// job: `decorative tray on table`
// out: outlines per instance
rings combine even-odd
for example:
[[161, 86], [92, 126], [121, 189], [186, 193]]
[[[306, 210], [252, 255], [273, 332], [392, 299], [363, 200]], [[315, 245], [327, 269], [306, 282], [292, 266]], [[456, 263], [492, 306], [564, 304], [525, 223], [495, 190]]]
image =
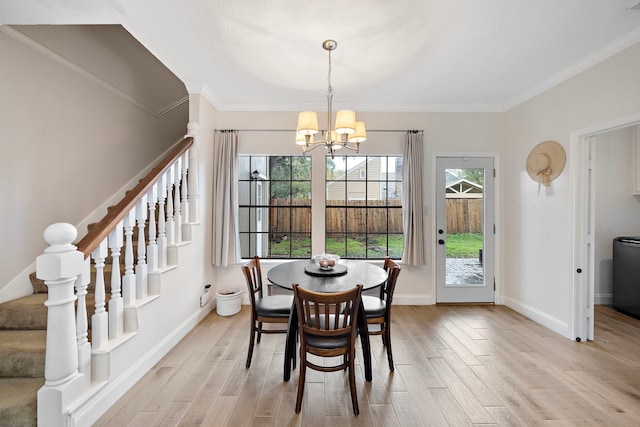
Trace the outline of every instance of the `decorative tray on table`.
[[310, 275], [326, 277], [344, 275], [347, 271], [347, 267], [343, 264], [339, 264], [340, 257], [338, 255], [328, 254], [321, 254], [313, 257], [313, 263], [310, 263], [305, 266], [305, 272]]

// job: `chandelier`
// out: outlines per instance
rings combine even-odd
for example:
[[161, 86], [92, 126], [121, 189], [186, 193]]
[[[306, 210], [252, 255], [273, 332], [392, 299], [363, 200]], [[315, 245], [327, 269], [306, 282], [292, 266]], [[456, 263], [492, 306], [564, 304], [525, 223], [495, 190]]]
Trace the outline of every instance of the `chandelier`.
[[328, 51], [328, 87], [326, 96], [328, 109], [327, 116], [327, 125], [326, 130], [322, 132], [325, 139], [314, 141], [314, 136], [318, 131], [318, 126], [317, 113], [314, 111], [303, 111], [298, 114], [298, 121], [296, 137], [296, 143], [302, 146], [302, 150], [304, 154], [320, 146], [325, 146], [326, 150], [334, 157], [335, 150], [343, 148], [359, 152], [359, 144], [366, 140], [366, 131], [364, 122], [360, 121], [356, 121], [355, 112], [350, 110], [343, 110], [337, 111], [335, 125], [334, 129], [332, 125], [332, 105], [333, 91], [331, 83], [331, 52], [337, 48], [337, 42], [333, 40], [325, 40], [322, 44], [323, 48]]

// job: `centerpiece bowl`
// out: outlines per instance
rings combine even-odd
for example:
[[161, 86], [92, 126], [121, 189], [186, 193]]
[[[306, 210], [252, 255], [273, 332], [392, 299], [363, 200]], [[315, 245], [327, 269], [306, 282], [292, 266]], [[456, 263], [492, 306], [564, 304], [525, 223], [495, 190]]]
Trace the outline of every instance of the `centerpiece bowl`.
[[340, 259], [340, 255], [330, 254], [326, 254], [325, 253], [318, 255], [314, 256], [313, 260], [318, 266], [322, 270], [332, 270]]

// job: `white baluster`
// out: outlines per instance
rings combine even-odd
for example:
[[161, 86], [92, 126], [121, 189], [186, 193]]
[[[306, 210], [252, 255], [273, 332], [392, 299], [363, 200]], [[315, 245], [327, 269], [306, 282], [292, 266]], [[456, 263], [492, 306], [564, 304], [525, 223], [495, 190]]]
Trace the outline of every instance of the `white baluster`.
[[138, 229], [137, 256], [137, 261], [135, 274], [136, 276], [136, 297], [139, 299], [143, 299], [147, 297], [147, 274], [146, 251], [145, 235], [144, 231], [145, 227], [145, 222], [147, 218], [147, 195], [144, 195], [137, 205], [135, 210]]
[[[38, 392], [38, 400], [49, 402], [49, 405], [38, 405], [38, 418], [54, 425], [63, 425], [63, 412], [67, 404], [77, 399], [84, 390], [85, 377], [78, 370], [78, 352], [76, 332], [74, 282], [83, 270], [84, 256], [72, 243], [78, 234], [74, 226], [64, 223], [57, 223], [49, 226], [44, 232], [44, 239], [50, 246], [36, 259], [36, 273], [38, 278], [44, 280], [48, 290], [48, 298], [46, 302], [48, 327], [46, 340], [45, 367], [45, 384]], [[61, 415], [53, 416], [51, 412]]]
[[189, 190], [188, 196], [189, 204], [189, 223], [199, 223], [199, 196], [198, 173], [198, 157], [197, 140], [198, 126], [197, 122], [189, 122], [187, 127], [188, 131], [186, 136], [194, 138], [194, 143], [189, 150], [189, 184], [188, 182]]
[[108, 238], [109, 248], [111, 249], [112, 263], [111, 288], [111, 297], [108, 304], [109, 324], [109, 338], [113, 339], [120, 338], [123, 334], [124, 330], [123, 311], [123, 300], [121, 294], [121, 280], [120, 263], [119, 258], [121, 253], [121, 249], [123, 245], [123, 223], [121, 221], [110, 234]]
[[88, 256], [83, 263], [82, 273], [76, 278], [75, 285], [77, 299], [76, 320], [76, 337], [78, 352], [78, 368], [79, 372], [85, 375], [85, 386], [88, 387], [91, 381], [91, 345], [88, 340], [88, 320], [86, 300], [87, 288], [90, 281], [90, 259]]
[[182, 164], [181, 173], [182, 177], [181, 182], [181, 189], [180, 193], [181, 197], [181, 213], [183, 220], [185, 223], [189, 221], [189, 206], [187, 197], [188, 193], [188, 169], [189, 165], [188, 163], [189, 155], [188, 151], [183, 154], [182, 159]]
[[149, 238], [149, 244], [147, 250], [147, 259], [149, 271], [154, 272], [158, 270], [158, 257], [157, 238], [156, 240], [157, 232], [156, 216], [155, 212], [158, 199], [157, 187], [154, 183], [147, 195], [148, 199], [149, 217], [149, 226], [148, 230]]
[[175, 237], [174, 207], [173, 198], [174, 184], [175, 178], [174, 169], [174, 165], [171, 165], [165, 173], [166, 177], [166, 190], [167, 194], [166, 199], [166, 212], [167, 214], [166, 227], [167, 245], [175, 245], [176, 242]]
[[135, 306], [136, 300], [136, 279], [134, 271], [133, 240], [133, 232], [135, 225], [135, 207], [124, 217], [123, 222], [125, 238], [125, 254], [124, 263], [125, 267], [123, 280], [122, 283], [122, 295], [125, 308]]
[[96, 271], [95, 278], [95, 288], [94, 292], [95, 304], [95, 312], [92, 317], [92, 351], [100, 351], [106, 349], [108, 344], [108, 314], [105, 309], [106, 297], [104, 275], [105, 260], [108, 254], [107, 238], [91, 253], [93, 258]]
[[181, 213], [180, 192], [181, 168], [182, 160], [181, 162], [182, 157], [179, 157], [176, 161], [174, 168], [174, 172], [175, 176], [174, 181], [174, 217], [175, 243], [179, 243], [182, 242], [182, 218]]
[[158, 250], [158, 268], [163, 270], [167, 265], [167, 245], [166, 230], [165, 211], [166, 189], [167, 188], [166, 181], [166, 174], [163, 174], [156, 185], [158, 189], [158, 222], [157, 220], [158, 232], [157, 242]]

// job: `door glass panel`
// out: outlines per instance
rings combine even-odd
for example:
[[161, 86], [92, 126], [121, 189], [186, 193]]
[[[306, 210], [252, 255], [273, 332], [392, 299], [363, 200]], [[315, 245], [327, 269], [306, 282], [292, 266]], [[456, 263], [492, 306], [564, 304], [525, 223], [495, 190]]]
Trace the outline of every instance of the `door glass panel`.
[[484, 285], [483, 251], [484, 195], [483, 189], [484, 177], [484, 169], [469, 169], [446, 169], [446, 206], [445, 210], [446, 224], [446, 238], [444, 239], [446, 247], [446, 286], [464, 285]]

